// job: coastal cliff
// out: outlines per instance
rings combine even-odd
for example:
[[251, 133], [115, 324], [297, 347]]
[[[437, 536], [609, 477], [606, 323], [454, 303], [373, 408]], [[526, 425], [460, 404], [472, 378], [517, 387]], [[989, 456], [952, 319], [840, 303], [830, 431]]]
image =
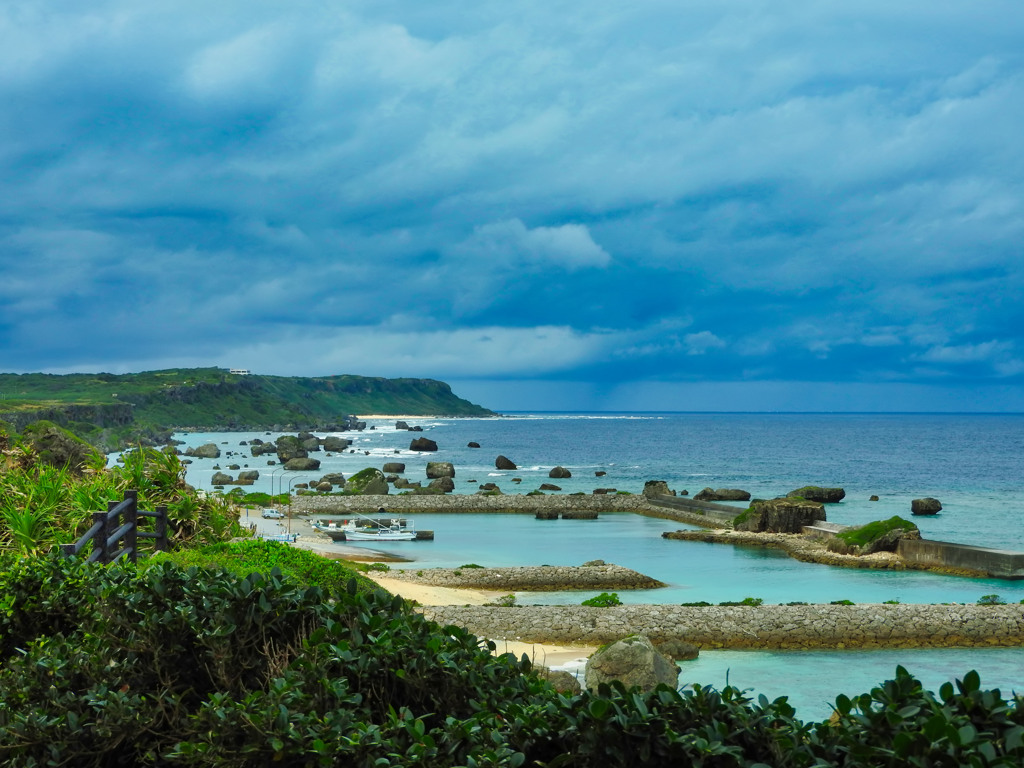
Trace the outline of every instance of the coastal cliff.
[[172, 430], [235, 431], [241, 430], [346, 429], [349, 414], [380, 413], [444, 416], [493, 416], [497, 414], [455, 395], [448, 384], [431, 379], [387, 378], [340, 375], [320, 377], [284, 377], [232, 372], [217, 368], [173, 369], [132, 374], [0, 374], [0, 418], [19, 430], [36, 420], [48, 420], [63, 426], [95, 445], [111, 450], [133, 442], [153, 443], [166, 438]]

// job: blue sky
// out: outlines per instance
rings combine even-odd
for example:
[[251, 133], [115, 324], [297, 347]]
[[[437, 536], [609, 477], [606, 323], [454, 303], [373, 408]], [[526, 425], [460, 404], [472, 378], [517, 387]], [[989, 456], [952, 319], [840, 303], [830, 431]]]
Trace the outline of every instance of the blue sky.
[[440, 378], [471, 400], [499, 410], [1024, 410], [1024, 7], [1019, 0], [864, 2], [721, 0], [717, 2], [311, 2], [7, 0], [0, 10], [0, 369], [10, 372], [114, 372], [215, 365], [281, 375], [351, 374]]

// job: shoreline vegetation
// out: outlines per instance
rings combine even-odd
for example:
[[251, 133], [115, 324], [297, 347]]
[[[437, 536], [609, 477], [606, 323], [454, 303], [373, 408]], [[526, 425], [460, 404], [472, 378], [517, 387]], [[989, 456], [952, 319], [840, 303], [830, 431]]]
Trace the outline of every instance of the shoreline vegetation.
[[[3, 464], [0, 641], [0, 752], [10, 764], [257, 765], [561, 765], [596, 766], [682, 764], [809, 766], [890, 764], [923, 754], [929, 764], [951, 760], [957, 764], [1019, 765], [1024, 753], [1023, 699], [983, 689], [974, 671], [932, 693], [900, 666], [894, 678], [853, 699], [840, 693], [828, 722], [801, 721], [785, 697], [754, 700], [738, 688], [664, 684], [649, 692], [614, 682], [586, 689], [565, 688], [567, 672], [535, 670], [532, 661], [552, 666], [590, 655], [590, 643], [627, 638], [639, 629], [671, 646], [673, 637], [700, 638], [702, 621], [709, 648], [729, 634], [773, 642], [772, 637], [875, 636], [898, 648], [921, 644], [922, 634], [956, 644], [996, 645], [1022, 635], [1020, 606], [790, 605], [618, 606], [611, 600], [574, 607], [488, 605], [497, 591], [477, 590], [480, 606], [417, 606], [407, 597], [414, 592], [447, 602], [467, 591], [368, 578], [350, 565], [307, 551], [325, 548], [312, 534], [299, 548], [273, 540], [309, 521], [269, 519], [238, 507], [229, 496], [199, 494], [187, 484], [177, 455], [148, 448], [130, 452], [121, 466], [106, 470], [92, 453], [48, 428], [12, 440], [0, 424], [0, 460]], [[123, 486], [135, 489], [146, 506], [167, 501], [175, 548], [135, 562], [100, 564], [61, 555], [54, 545], [76, 537]], [[612, 499], [546, 498], [564, 516], [585, 503], [632, 509], [647, 504], [642, 496]], [[583, 569], [597, 574], [604, 565], [593, 561], [573, 569], [522, 568], [547, 580]], [[538, 644], [530, 623], [537, 615], [546, 643]], [[490, 498], [508, 511], [514, 497]], [[354, 497], [372, 512], [377, 498]], [[552, 643], [559, 629], [571, 642]], [[447, 504], [480, 504], [465, 498]]]

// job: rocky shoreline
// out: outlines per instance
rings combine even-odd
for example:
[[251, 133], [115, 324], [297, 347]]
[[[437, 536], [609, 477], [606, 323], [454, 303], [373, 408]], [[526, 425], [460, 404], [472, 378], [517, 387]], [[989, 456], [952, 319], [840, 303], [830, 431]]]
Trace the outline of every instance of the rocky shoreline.
[[633, 570], [620, 566], [596, 561], [579, 566], [540, 566], [489, 568], [471, 566], [452, 569], [442, 568], [415, 570], [389, 570], [387, 578], [440, 587], [505, 591], [635, 590], [665, 587], [664, 583]]
[[628, 605], [606, 608], [575, 606], [437, 606], [418, 609], [429, 619], [444, 625], [458, 625], [484, 638], [537, 643], [602, 645], [632, 634], [643, 634], [657, 644], [676, 642], [689, 643], [703, 649], [763, 650], [768, 649], [838, 650], [894, 648], [1011, 647], [1024, 645], [1024, 608], [1020, 605], [909, 605], [865, 604], [861, 605], [784, 605], [695, 607], [664, 605]]

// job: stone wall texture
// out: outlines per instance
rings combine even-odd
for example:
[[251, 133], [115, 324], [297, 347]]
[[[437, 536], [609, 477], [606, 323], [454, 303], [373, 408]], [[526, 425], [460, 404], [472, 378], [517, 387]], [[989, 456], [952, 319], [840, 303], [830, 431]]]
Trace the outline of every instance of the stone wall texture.
[[647, 589], [663, 587], [664, 583], [628, 568], [612, 564], [576, 566], [540, 566], [489, 568], [440, 568], [417, 570], [390, 570], [386, 577], [422, 584], [452, 588], [517, 591], [612, 590]]
[[632, 634], [644, 634], [657, 644], [677, 639], [708, 649], [826, 649], [1009, 646], [1024, 646], [1024, 605], [910, 605], [864, 604], [851, 606], [841, 605], [694, 607], [663, 605], [633, 605], [604, 608], [576, 606], [525, 606], [517, 607], [465, 606], [421, 607], [424, 616], [441, 624], [461, 626], [481, 637], [543, 643], [602, 645]]
[[508, 494], [496, 495], [461, 494], [452, 495], [409, 495], [297, 496], [292, 499], [292, 511], [312, 514], [375, 513], [382, 507], [390, 513], [457, 513], [461, 512], [530, 513], [555, 509], [561, 511], [611, 511], [648, 512], [651, 508], [646, 499], [638, 495], [613, 494], [605, 495], [551, 495], [535, 496]]

